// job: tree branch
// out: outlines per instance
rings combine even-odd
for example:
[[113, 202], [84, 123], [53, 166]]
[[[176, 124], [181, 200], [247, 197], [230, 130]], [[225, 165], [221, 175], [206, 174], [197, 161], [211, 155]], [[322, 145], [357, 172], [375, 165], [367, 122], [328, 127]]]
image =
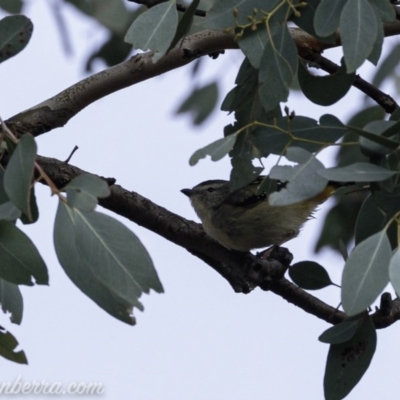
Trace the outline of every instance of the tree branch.
[[[236, 49], [237, 45], [234, 41], [234, 35], [216, 31], [205, 30], [186, 37], [182, 44], [174, 48], [157, 62], [153, 64], [151, 52], [136, 55], [124, 62], [86, 78], [41, 103], [6, 120], [6, 124], [17, 134], [22, 134], [28, 131], [35, 136], [42, 134], [64, 125], [79, 112], [87, 106], [112, 93], [190, 63], [195, 58], [188, 58], [186, 54], [195, 54], [201, 56], [220, 52], [226, 49]], [[332, 44], [321, 43], [315, 38], [298, 28], [291, 28], [290, 32], [298, 48], [300, 56], [307, 59], [313, 55], [321, 53], [325, 49], [340, 46], [340, 37]], [[384, 24], [385, 36], [390, 36], [400, 34], [400, 21], [393, 22]]]
[[[100, 205], [158, 234], [168, 240], [184, 248], [210, 266], [229, 282], [235, 292], [248, 293], [257, 286], [266, 291], [271, 291], [307, 312], [333, 325], [341, 322], [347, 317], [344, 313], [323, 302], [287, 280], [283, 277], [292, 259], [286, 249], [280, 248], [271, 252], [271, 258], [266, 260], [246, 252], [231, 251], [222, 246], [206, 235], [201, 225], [173, 213], [134, 192], [127, 190], [116, 184], [114, 178], [101, 178], [106, 180], [110, 186], [111, 195], [99, 201]], [[86, 172], [76, 167], [56, 159], [38, 156], [37, 161], [59, 189], [64, 187], [71, 179]], [[392, 307], [396, 312], [383, 312], [379, 310], [372, 316], [378, 328], [389, 326], [400, 318], [399, 306], [396, 302], [396, 307]]]

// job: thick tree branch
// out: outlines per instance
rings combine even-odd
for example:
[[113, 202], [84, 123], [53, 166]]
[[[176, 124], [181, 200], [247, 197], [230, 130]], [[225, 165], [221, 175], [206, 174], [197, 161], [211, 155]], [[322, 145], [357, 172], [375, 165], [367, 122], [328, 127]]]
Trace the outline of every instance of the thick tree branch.
[[[233, 49], [237, 48], [232, 35], [221, 32], [205, 30], [186, 37], [184, 41], [154, 64], [152, 60], [152, 52], [139, 54], [122, 63], [86, 78], [39, 104], [14, 116], [6, 121], [7, 125], [16, 133], [22, 134], [28, 131], [35, 136], [39, 135], [65, 125], [68, 121], [84, 108], [109, 94], [172, 70], [183, 66], [191, 62], [194, 58], [187, 58], [186, 54], [195, 54], [201, 56], [220, 52], [226, 49]], [[320, 53], [325, 49], [340, 46], [340, 38], [333, 44], [324, 44], [300, 29], [291, 28], [290, 32], [298, 48], [300, 55], [308, 60], [310, 56]], [[400, 21], [384, 23], [385, 36], [400, 34]]]
[[[341, 311], [337, 310], [288, 281], [283, 277], [291, 261], [291, 254], [281, 248], [277, 251], [273, 251], [270, 259], [265, 260], [250, 253], [231, 251], [220, 245], [205, 234], [200, 224], [190, 221], [163, 208], [134, 192], [129, 191], [116, 184], [113, 178], [103, 178], [109, 183], [112, 194], [108, 197], [100, 200], [100, 205], [158, 234], [168, 240], [186, 249], [209, 265], [228, 281], [236, 292], [247, 293], [257, 286], [264, 290], [269, 290], [309, 313], [332, 324], [341, 323], [347, 316]], [[39, 156], [37, 160], [43, 169], [60, 189], [65, 186], [71, 179], [86, 172], [76, 167], [56, 159]], [[381, 307], [373, 316], [374, 322], [378, 328], [389, 326], [400, 318], [398, 303], [393, 302], [393, 306]]]

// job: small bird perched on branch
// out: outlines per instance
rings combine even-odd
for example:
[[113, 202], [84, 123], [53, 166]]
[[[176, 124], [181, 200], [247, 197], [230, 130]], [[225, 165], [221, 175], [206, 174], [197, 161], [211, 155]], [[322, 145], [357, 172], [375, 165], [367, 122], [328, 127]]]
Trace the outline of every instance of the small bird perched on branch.
[[180, 191], [190, 198], [193, 208], [201, 220], [206, 233], [228, 249], [243, 251], [248, 251], [252, 249], [263, 248], [273, 245], [279, 245], [297, 236], [302, 226], [311, 216], [316, 207], [330, 197], [339, 186], [348, 185], [334, 182], [330, 182], [322, 192], [312, 198], [288, 205], [278, 206], [269, 204], [269, 196], [266, 192], [258, 193], [260, 184], [265, 177], [261, 175], [252, 183], [234, 192], [230, 192], [229, 182], [224, 180], [209, 180], [201, 183], [190, 189], [184, 189]]

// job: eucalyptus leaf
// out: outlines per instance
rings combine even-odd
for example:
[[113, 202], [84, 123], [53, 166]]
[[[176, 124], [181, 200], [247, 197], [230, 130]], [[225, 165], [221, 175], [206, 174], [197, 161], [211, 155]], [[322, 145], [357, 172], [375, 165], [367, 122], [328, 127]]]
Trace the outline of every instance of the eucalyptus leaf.
[[316, 14], [317, 10], [320, 5], [321, 0], [307, 0], [307, 7], [301, 8], [300, 15], [293, 15], [292, 19], [295, 24], [305, 31], [311, 35], [315, 37], [320, 41], [324, 43], [335, 43], [335, 34], [333, 33], [324, 37], [323, 37], [317, 33], [315, 28], [316, 26], [315, 22]]
[[322, 37], [326, 37], [335, 33], [339, 26], [340, 18], [343, 8], [346, 3], [346, 0], [338, 0], [334, 1], [328, 0], [321, 0], [319, 5], [316, 10], [314, 20], [314, 24], [315, 30], [318, 35]]
[[263, 168], [254, 166], [251, 160], [254, 158], [253, 151], [253, 146], [250, 133], [242, 132], [238, 137], [230, 154], [232, 167], [230, 178], [230, 191], [235, 191], [254, 181], [259, 176], [263, 170]]
[[108, 184], [103, 180], [95, 176], [87, 174], [84, 174], [74, 178], [71, 182], [66, 185], [64, 189], [67, 193], [68, 203], [71, 207], [74, 207], [84, 211], [94, 211], [98, 201], [97, 199], [106, 197], [110, 195], [110, 190]]
[[348, 395], [361, 379], [369, 366], [376, 349], [377, 336], [373, 322], [369, 316], [362, 316], [359, 326], [354, 336], [348, 341], [341, 343], [331, 345], [328, 354], [324, 379], [324, 389], [325, 399], [334, 400], [341, 400]]
[[268, 30], [269, 36], [269, 40], [266, 44], [264, 50], [260, 63], [259, 77], [260, 87], [259, 91], [261, 101], [266, 111], [273, 110], [281, 101], [286, 101], [289, 93], [289, 89], [296, 75], [298, 62], [297, 49], [286, 25], [281, 25], [273, 19], [269, 25]]
[[37, 147], [33, 136], [27, 133], [22, 136], [16, 148], [11, 157], [4, 174], [4, 189], [9, 198], [28, 218], [30, 220], [34, 220], [32, 213], [30, 201], [31, 199], [31, 188]]
[[359, 67], [360, 67], [370, 54], [372, 50], [378, 34], [378, 26], [374, 10], [368, 0], [352, 0], [346, 2], [341, 13], [340, 20], [340, 31], [344, 55], [348, 73], [352, 73]]
[[125, 37], [125, 41], [133, 45], [135, 49], [152, 50], [154, 53], [152, 60], [154, 63], [166, 54], [175, 36], [178, 23], [178, 16], [176, 8], [176, 0], [169, 0], [169, 1], [158, 4], [140, 15], [132, 24], [128, 30]]
[[14, 284], [0, 278], [0, 302], [3, 312], [8, 312], [11, 314], [10, 318], [12, 323], [20, 324], [22, 320], [23, 310], [23, 299], [18, 285]]
[[312, 75], [302, 63], [300, 62], [298, 72], [298, 79], [302, 90], [304, 94], [309, 100], [318, 105], [327, 106], [332, 105], [344, 97], [351, 87], [354, 81], [355, 77], [354, 73], [349, 74], [345, 72], [345, 67], [343, 66], [334, 74], [322, 76]]
[[327, 184], [327, 180], [316, 173], [323, 167], [321, 162], [315, 158], [315, 156], [301, 148], [291, 147], [286, 151], [286, 158], [299, 164], [295, 166], [274, 166], [269, 173], [270, 178], [288, 182], [285, 187], [278, 192], [272, 193], [269, 198], [270, 205], [287, 205], [296, 203], [313, 197], [321, 193], [325, 188]]
[[28, 236], [19, 229], [12, 223], [4, 220], [0, 220], [0, 278], [16, 284], [33, 285], [32, 278], [34, 278], [37, 284], [48, 284], [48, 274], [46, 266], [38, 251]]
[[24, 5], [22, 0], [0, 0], [0, 8], [1, 8], [8, 13], [17, 14], [21, 13], [23, 6]]
[[391, 258], [389, 266], [389, 273], [390, 281], [398, 296], [399, 296], [400, 292], [400, 250], [398, 247], [394, 252]]
[[380, 231], [357, 245], [350, 254], [344, 269], [342, 279], [342, 290], [341, 297], [343, 308], [349, 316], [355, 315], [367, 309], [376, 299], [381, 293], [389, 281], [388, 269], [391, 255], [391, 247], [385, 231]]
[[175, 114], [189, 113], [193, 114], [193, 122], [195, 125], [199, 125], [205, 121], [210, 115], [216, 106], [218, 99], [218, 86], [216, 82], [212, 82], [199, 88], [194, 88], [190, 94], [182, 103], [177, 110]]
[[25, 353], [21, 350], [17, 351], [15, 350], [19, 344], [15, 337], [9, 332], [0, 329], [0, 356], [1, 356], [11, 361], [21, 364], [28, 364], [28, 362]]
[[30, 19], [23, 15], [11, 15], [13, 16], [8, 16], [0, 20], [0, 63], [14, 56], [24, 49], [29, 42], [33, 31], [33, 25]]
[[315, 262], [309, 261], [304, 261], [293, 264], [289, 269], [289, 275], [293, 282], [302, 288], [308, 290], [314, 290], [321, 289], [328, 286], [332, 284], [332, 282], [327, 272], [324, 267], [319, 264]]
[[[221, 30], [234, 26], [236, 22], [240, 24], [247, 24], [249, 15], [257, 19], [261, 19], [263, 12], [268, 12], [273, 10], [280, 0], [219, 0], [214, 2], [213, 6], [208, 12], [206, 18], [199, 22], [199, 25], [205, 28]], [[237, 17], [235, 17], [234, 10], [237, 10]]]
[[238, 44], [240, 48], [248, 59], [254, 68], [259, 69], [260, 67], [261, 60], [266, 44], [269, 39], [266, 28], [265, 26], [261, 25], [254, 31], [248, 29], [244, 32], [243, 36], [239, 39]]
[[189, 164], [192, 166], [196, 164], [200, 159], [204, 158], [208, 155], [211, 156], [212, 161], [217, 161], [221, 159], [231, 151], [235, 143], [236, 139], [236, 135], [229, 135], [226, 137], [218, 140], [198, 150], [190, 157]]
[[54, 232], [54, 240], [57, 256], [66, 273], [79, 288], [107, 312], [126, 323], [133, 324], [132, 307], [143, 310], [143, 306], [138, 300], [143, 292], [148, 293], [150, 289], [162, 293], [163, 289], [148, 253], [135, 235], [122, 224], [109, 216], [95, 212], [84, 212], [60, 202], [57, 213]]
[[337, 167], [325, 169], [322, 169], [317, 172], [320, 176], [328, 180], [332, 180], [338, 182], [372, 182], [381, 181], [389, 178], [396, 174], [396, 171], [391, 171], [385, 168], [375, 165], [368, 163], [363, 162], [359, 162], [343, 167]]
[[369, 0], [370, 4], [372, 4], [372, 6], [376, 8], [382, 20], [383, 21], [387, 22], [391, 22], [395, 20], [396, 18], [396, 13], [394, 8], [390, 0]]
[[169, 50], [176, 46], [176, 45], [190, 30], [192, 26], [194, 18], [195, 13], [199, 5], [200, 0], [193, 0], [184, 13], [179, 21], [175, 35], [170, 45]]
[[321, 334], [318, 340], [324, 343], [334, 344], [338, 344], [346, 342], [352, 339], [356, 333], [360, 323], [358, 320], [346, 320], [341, 323], [333, 326]]

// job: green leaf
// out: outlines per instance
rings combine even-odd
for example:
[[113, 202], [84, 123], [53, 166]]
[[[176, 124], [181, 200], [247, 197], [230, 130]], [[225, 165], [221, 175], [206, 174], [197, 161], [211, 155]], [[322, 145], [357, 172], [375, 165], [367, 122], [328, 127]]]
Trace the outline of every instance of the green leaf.
[[184, 100], [177, 110], [176, 114], [190, 113], [193, 114], [193, 122], [195, 125], [199, 125], [205, 121], [210, 115], [216, 106], [218, 99], [218, 86], [215, 81], [200, 88], [194, 88], [190, 95]]
[[353, 338], [356, 333], [357, 329], [359, 326], [359, 320], [346, 320], [339, 324], [333, 326], [322, 333], [318, 339], [320, 341], [324, 343], [334, 344], [338, 344], [342, 343], [347, 342]]
[[236, 120], [234, 124], [229, 125], [225, 127], [224, 132], [225, 136], [235, 133], [243, 128], [246, 133], [252, 131], [256, 127], [251, 123], [258, 122], [270, 122], [275, 118], [281, 117], [282, 115], [279, 105], [269, 112], [266, 112], [260, 100], [258, 85], [258, 71], [252, 67], [248, 59], [245, 58], [240, 68], [235, 82], [237, 86], [228, 93], [222, 104], [221, 110], [230, 112], [234, 111]]
[[[199, 25], [205, 28], [222, 30], [226, 28], [235, 26], [235, 22], [243, 25], [248, 23], [248, 16], [252, 16], [259, 20], [263, 17], [262, 11], [267, 12], [273, 10], [276, 5], [281, 1], [279, 0], [219, 0], [214, 2], [213, 6], [207, 14], [207, 17], [202, 20]], [[235, 18], [233, 10], [237, 9], [237, 19]]]
[[281, 102], [287, 100], [289, 90], [297, 71], [298, 58], [297, 55], [297, 49], [286, 25], [282, 25], [273, 20], [268, 26], [268, 32], [269, 40], [266, 44], [261, 58], [259, 74], [260, 90], [259, 88], [260, 98], [265, 110], [269, 111], [273, 109]]
[[31, 197], [30, 193], [37, 147], [33, 136], [29, 134], [24, 134], [21, 138], [14, 152], [11, 157], [4, 175], [4, 188], [10, 200], [27, 216], [29, 220], [33, 220], [33, 218], [30, 201]]
[[286, 158], [290, 161], [298, 163], [298, 166], [274, 166], [269, 173], [270, 178], [288, 182], [286, 186], [278, 192], [272, 193], [269, 197], [269, 203], [272, 205], [287, 205], [296, 203], [313, 197], [321, 193], [325, 188], [327, 184], [327, 180], [323, 178], [317, 173], [323, 166], [321, 162], [315, 158], [315, 156], [304, 150], [296, 147], [290, 147], [286, 153]]
[[23, 5], [23, 4], [22, 0], [0, 0], [0, 8], [9, 13], [16, 14], [17, 14], [21, 13]]
[[378, 12], [382, 21], [389, 22], [393, 22], [396, 18], [396, 13], [394, 8], [390, 1], [391, 0], [369, 0], [370, 3]]
[[315, 30], [318, 35], [322, 37], [326, 37], [335, 33], [339, 26], [340, 16], [345, 5], [347, 0], [338, 0], [334, 1], [328, 0], [321, 0], [320, 4], [316, 10], [314, 20], [314, 24]]
[[293, 265], [289, 268], [289, 275], [293, 282], [302, 288], [308, 290], [316, 290], [321, 289], [328, 286], [332, 284], [332, 282], [327, 272], [324, 267], [319, 264], [315, 262], [309, 261], [303, 261], [297, 263]]
[[192, 26], [194, 18], [195, 13], [199, 5], [200, 0], [193, 0], [189, 6], [183, 14], [178, 24], [176, 32], [174, 38], [171, 43], [168, 51], [176, 46], [180, 39], [182, 39], [190, 30]]
[[360, 243], [369, 237], [383, 229], [385, 224], [385, 215], [377, 206], [372, 195], [369, 195], [365, 200], [362, 205], [357, 218], [355, 230], [355, 242], [356, 244]]
[[253, 143], [259, 152], [261, 156], [266, 157], [270, 154], [282, 155], [289, 146], [299, 147], [310, 152], [315, 152], [340, 139], [347, 132], [347, 128], [334, 116], [327, 114], [321, 117], [319, 123], [315, 120], [307, 117], [297, 116], [290, 118], [286, 117], [276, 118], [269, 123], [265, 123], [261, 126], [257, 126], [251, 134]]
[[380, 231], [357, 245], [350, 254], [344, 269], [342, 279], [342, 289], [341, 298], [344, 311], [350, 316], [358, 314], [365, 310], [375, 301], [389, 281], [388, 268], [391, 255], [391, 247], [385, 231]]
[[348, 341], [338, 344], [331, 344], [327, 359], [324, 380], [324, 391], [326, 400], [340, 400], [347, 396], [362, 378], [369, 366], [376, 348], [376, 332], [372, 321], [369, 316], [365, 316], [361, 320], [359, 327], [355, 335]]
[[36, 200], [35, 192], [35, 188], [36, 187], [32, 186], [30, 192], [30, 198], [29, 202], [31, 214], [29, 216], [23, 213], [20, 218], [21, 222], [24, 224], [30, 224], [34, 223], [38, 220], [39, 216], [39, 212]]
[[264, 169], [261, 167], [255, 167], [252, 162], [253, 156], [253, 146], [251, 141], [251, 137], [247, 132], [243, 132], [238, 135], [231, 154], [231, 160], [232, 168], [230, 176], [230, 191], [232, 192], [241, 188], [254, 181]]
[[[398, 206], [400, 203], [400, 194], [391, 194], [374, 191], [371, 195], [366, 198], [360, 209], [355, 229], [355, 243], [357, 244], [383, 229], [389, 221], [398, 211]], [[387, 234], [394, 249], [397, 245], [397, 225], [394, 220], [387, 230]]]
[[386, 78], [390, 77], [393, 72], [400, 62], [400, 43], [397, 43], [392, 47], [390, 52], [388, 53], [386, 57], [376, 70], [375, 75], [371, 83], [376, 87], [381, 87], [382, 83]]
[[390, 171], [385, 168], [375, 165], [369, 163], [359, 162], [343, 167], [338, 167], [322, 169], [316, 173], [328, 180], [332, 180], [338, 182], [372, 182], [381, 181], [390, 178], [397, 173], [394, 171]]
[[340, 31], [342, 42], [344, 55], [347, 68], [347, 72], [352, 73], [361, 65], [370, 54], [377, 37], [378, 27], [374, 10], [367, 0], [352, 0], [346, 2], [341, 13], [340, 22]]
[[11, 221], [14, 221], [21, 216], [21, 212], [10, 200], [4, 189], [4, 176], [5, 172], [3, 168], [0, 167], [0, 219]]
[[261, 25], [256, 31], [252, 31], [248, 29], [244, 32], [243, 36], [239, 39], [238, 44], [240, 48], [248, 59], [254, 68], [259, 69], [260, 67], [261, 60], [266, 44], [269, 39], [265, 26]]
[[29, 18], [22, 15], [14, 15], [3, 18], [0, 22], [0, 63], [14, 56], [24, 49], [28, 43], [33, 31], [33, 25]]
[[9, 332], [3, 331], [5, 330], [0, 330], [0, 356], [1, 356], [11, 361], [21, 364], [28, 364], [28, 362], [25, 353], [21, 350], [16, 352], [15, 349], [18, 345], [18, 342], [14, 336]]
[[[383, 157], [393, 151], [387, 147], [376, 142], [361, 136], [359, 140], [361, 152], [368, 157], [375, 156]], [[398, 133], [399, 124], [394, 121], [373, 121], [364, 126], [363, 130], [371, 133], [378, 136], [384, 136], [386, 132], [392, 133], [393, 131], [390, 127], [395, 127], [394, 134]]]
[[335, 34], [332, 34], [326, 37], [322, 37], [318, 35], [315, 29], [314, 23], [316, 12], [321, 0], [307, 0], [307, 6], [301, 9], [300, 16], [292, 15], [292, 20], [295, 24], [308, 33], [313, 36], [317, 38], [324, 43], [335, 43]]
[[5, 280], [0, 279], [0, 301], [1, 307], [4, 313], [8, 312], [11, 313], [10, 319], [12, 323], [20, 324], [22, 320], [23, 310], [23, 299], [20, 291], [18, 286]]
[[373, 7], [374, 13], [376, 20], [377, 29], [376, 38], [371, 52], [368, 56], [367, 58], [372, 64], [377, 65], [380, 58], [382, 52], [382, 48], [385, 34], [384, 33], [383, 25], [379, 14], [377, 10]]
[[393, 254], [390, 261], [389, 268], [389, 275], [390, 281], [398, 296], [399, 296], [400, 292], [400, 250], [398, 247], [395, 252]]
[[148, 293], [150, 289], [162, 293], [163, 289], [149, 255], [136, 236], [118, 221], [106, 215], [95, 212], [85, 213], [60, 202], [57, 213], [54, 231], [54, 240], [56, 252], [60, 263], [71, 280], [87, 295], [106, 311], [118, 319], [133, 325], [132, 306], [142, 310], [143, 306], [138, 300], [143, 292]]
[[142, 14], [134, 21], [128, 30], [125, 37], [125, 41], [131, 44], [136, 48], [144, 50], [150, 50], [155, 51], [152, 60], [154, 63], [164, 56], [169, 48], [174, 38], [178, 23], [178, 14], [176, 8], [176, 0], [169, 0], [169, 1], [158, 4]]
[[32, 280], [32, 276], [38, 284], [48, 284], [48, 274], [46, 266], [38, 251], [30, 239], [12, 223], [8, 221], [0, 220], [0, 278], [4, 279], [10, 282], [17, 284], [33, 285]]
[[236, 139], [236, 135], [229, 135], [226, 137], [218, 140], [198, 150], [190, 157], [189, 164], [192, 166], [196, 164], [200, 159], [204, 158], [208, 155], [211, 156], [212, 161], [217, 161], [221, 159], [231, 151], [235, 143]]
[[73, 179], [64, 189], [67, 193], [68, 200], [68, 204], [83, 211], [93, 211], [98, 203], [97, 199], [106, 197], [110, 195], [110, 190], [108, 184], [103, 180], [95, 176], [87, 174], [83, 174]]
[[317, 76], [310, 74], [300, 61], [298, 72], [298, 78], [300, 86], [304, 94], [309, 100], [318, 105], [327, 106], [332, 105], [344, 97], [351, 87], [355, 77], [355, 73], [347, 74], [345, 70], [345, 66], [342, 66], [337, 73], [331, 75], [321, 76]]

